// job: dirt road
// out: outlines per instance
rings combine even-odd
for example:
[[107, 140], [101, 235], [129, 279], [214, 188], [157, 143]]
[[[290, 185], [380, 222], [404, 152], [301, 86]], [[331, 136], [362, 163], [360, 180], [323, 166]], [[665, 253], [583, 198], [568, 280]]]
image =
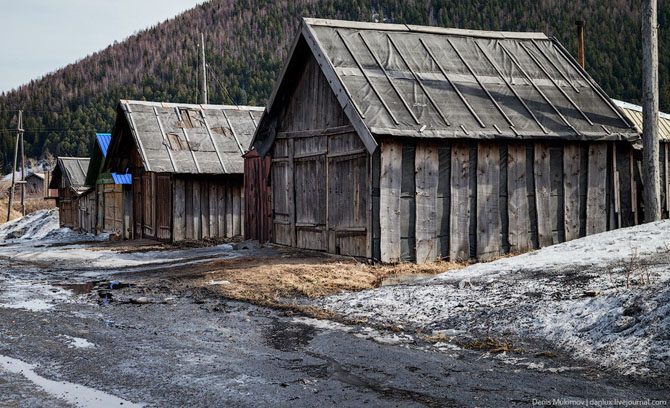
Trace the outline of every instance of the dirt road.
[[527, 357], [525, 365], [516, 364], [514, 355], [437, 347], [398, 333], [313, 319], [289, 311], [257, 306], [224, 298], [214, 291], [183, 285], [173, 285], [160, 277], [164, 270], [177, 267], [184, 274], [208, 261], [258, 256], [254, 251], [233, 251], [227, 248], [164, 251], [159, 254], [133, 253], [113, 259], [114, 268], [102, 268], [107, 255], [99, 257], [100, 249], [84, 254], [85, 263], [78, 254], [95, 244], [60, 245], [41, 244], [21, 248], [3, 247], [0, 251], [0, 406], [16, 407], [105, 406], [154, 406], [158, 407], [267, 406], [526, 406], [553, 399], [639, 400], [667, 398], [667, 392], [659, 385], [638, 383], [630, 378], [622, 378], [548, 354]]

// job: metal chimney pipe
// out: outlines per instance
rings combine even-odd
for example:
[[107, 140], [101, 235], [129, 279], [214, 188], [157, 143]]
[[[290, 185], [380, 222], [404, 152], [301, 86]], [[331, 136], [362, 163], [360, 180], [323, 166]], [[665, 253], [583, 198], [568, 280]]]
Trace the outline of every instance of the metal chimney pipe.
[[581, 67], [585, 69], [585, 55], [584, 32], [584, 28], [585, 24], [584, 21], [578, 20], [580, 21], [576, 21], [577, 32], [578, 44], [578, 61]]

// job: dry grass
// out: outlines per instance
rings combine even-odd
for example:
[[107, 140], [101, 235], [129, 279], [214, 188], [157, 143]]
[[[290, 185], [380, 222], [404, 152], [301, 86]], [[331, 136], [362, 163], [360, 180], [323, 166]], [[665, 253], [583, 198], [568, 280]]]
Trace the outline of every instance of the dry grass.
[[351, 260], [332, 259], [325, 257], [292, 257], [286, 254], [285, 257], [247, 258], [216, 261], [190, 269], [187, 276], [182, 273], [178, 278], [184, 284], [191, 287], [205, 287], [214, 292], [228, 298], [266, 305], [276, 306], [283, 303], [282, 299], [302, 297], [314, 298], [336, 294], [342, 291], [359, 291], [378, 287], [388, 278], [400, 276], [419, 275], [432, 275], [453, 269], [463, 267], [461, 263], [439, 262], [423, 265], [408, 264], [390, 265], [371, 265]]
[[[26, 199], [26, 214], [40, 210], [54, 208], [55, 204], [55, 200], [46, 200], [42, 197], [34, 197], [28, 196]], [[0, 225], [6, 222], [9, 195], [8, 191], [11, 185], [11, 183], [7, 181], [0, 181]], [[20, 196], [17, 191], [10, 217], [11, 220], [21, 217], [20, 208]]]
[[515, 352], [515, 353], [522, 352], [522, 350], [518, 348], [513, 347], [512, 343], [508, 341], [501, 340], [489, 337], [482, 340], [475, 340], [471, 342], [463, 344], [462, 345], [463, 348], [467, 349], [483, 351], [488, 351], [492, 353]]

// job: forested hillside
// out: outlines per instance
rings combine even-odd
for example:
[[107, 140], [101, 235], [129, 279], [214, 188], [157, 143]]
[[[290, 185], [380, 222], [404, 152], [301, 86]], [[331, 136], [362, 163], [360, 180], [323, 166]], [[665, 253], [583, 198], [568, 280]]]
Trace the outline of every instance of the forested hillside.
[[[640, 36], [641, 0], [484, 0], [476, 2], [456, 0], [213, 0], [173, 19], [136, 35], [11, 92], [0, 95], [0, 164], [6, 171], [12, 155], [16, 110], [24, 108], [27, 149], [30, 156], [39, 158], [47, 152], [57, 155], [88, 155], [94, 131], [109, 131], [113, 123], [116, 104], [120, 98], [189, 102], [197, 101], [197, 69], [199, 32], [205, 32], [208, 63], [211, 67], [209, 86], [211, 103], [263, 105], [271, 91], [301, 16], [370, 21], [381, 21], [493, 30], [542, 31], [558, 38], [573, 54], [576, 48], [574, 20], [586, 20], [586, 47], [587, 69], [610, 96], [638, 103], [641, 95], [641, 65]], [[661, 98], [661, 109], [670, 110], [670, 53], [664, 51], [670, 44], [670, 32], [664, 28], [670, 19], [670, 3], [660, 2], [659, 18]]]

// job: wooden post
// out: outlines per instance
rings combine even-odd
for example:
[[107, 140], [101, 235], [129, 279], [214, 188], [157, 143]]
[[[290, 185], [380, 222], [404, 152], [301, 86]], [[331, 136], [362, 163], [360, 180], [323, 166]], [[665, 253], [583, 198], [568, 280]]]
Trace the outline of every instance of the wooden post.
[[202, 65], [201, 67], [202, 71], [201, 76], [201, 104], [208, 104], [207, 76], [206, 71], [205, 47], [205, 40], [204, 33], [201, 33], [201, 61]]
[[659, 154], [658, 123], [659, 96], [658, 85], [658, 49], [657, 26], [657, 0], [645, 0], [644, 4], [642, 28], [643, 70], [643, 146], [644, 210], [645, 222], [660, 220], [661, 216], [660, 205], [660, 187]]
[[[7, 222], [11, 221], [10, 220], [12, 207], [15, 193], [16, 177], [16, 168], [17, 166], [20, 141], [22, 138], [22, 110], [19, 110], [17, 130], [17, 136], [14, 153], [14, 158], [12, 170], [12, 179], [9, 197], [9, 200], [7, 212]], [[23, 210], [24, 210], [23, 204], [22, 206]], [[24, 177], [21, 178], [24, 180]], [[23, 157], [22, 160], [23, 163]], [[23, 183], [22, 186], [23, 189]]]
[[18, 137], [20, 138], [21, 174], [21, 185], [20, 183], [21, 191], [21, 211], [22, 217], [26, 215], [25, 199], [26, 197], [25, 161], [24, 138], [24, 133], [22, 123], [22, 112], [20, 109], [19, 113], [18, 124]]

